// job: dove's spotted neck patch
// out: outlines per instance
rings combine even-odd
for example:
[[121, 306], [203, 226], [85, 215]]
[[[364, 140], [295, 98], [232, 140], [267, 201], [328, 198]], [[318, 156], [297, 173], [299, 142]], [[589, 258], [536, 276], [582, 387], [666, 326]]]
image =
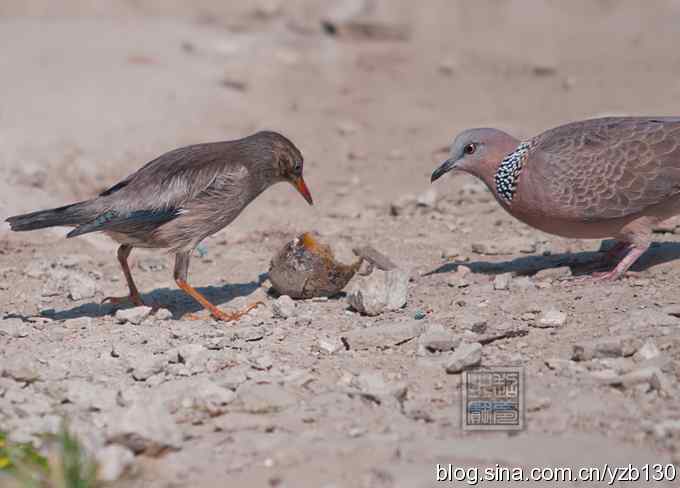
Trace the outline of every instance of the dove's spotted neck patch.
[[529, 143], [524, 143], [520, 144], [514, 151], [506, 156], [501, 162], [494, 176], [497, 193], [505, 200], [509, 203], [511, 202], [517, 189], [517, 185], [522, 168], [527, 156], [528, 151], [530, 147]]

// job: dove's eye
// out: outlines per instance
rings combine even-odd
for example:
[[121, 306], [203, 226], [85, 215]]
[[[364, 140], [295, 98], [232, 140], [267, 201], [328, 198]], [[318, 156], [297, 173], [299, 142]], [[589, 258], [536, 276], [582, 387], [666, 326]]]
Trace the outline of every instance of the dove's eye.
[[477, 144], [473, 143], [468, 143], [470, 144], [465, 145], [464, 150], [464, 154], [469, 155], [473, 154], [476, 150], [477, 148]]

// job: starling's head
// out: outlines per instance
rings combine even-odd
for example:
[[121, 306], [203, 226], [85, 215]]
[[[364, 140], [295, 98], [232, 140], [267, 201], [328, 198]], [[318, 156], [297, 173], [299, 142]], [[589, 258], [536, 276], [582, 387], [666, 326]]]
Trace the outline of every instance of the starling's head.
[[304, 163], [302, 154], [289, 139], [280, 134], [275, 132], [266, 131], [257, 133], [253, 137], [263, 140], [271, 149], [271, 153], [270, 163], [272, 167], [275, 180], [289, 182], [294, 186], [311, 206], [313, 201], [309, 190], [303, 178], [303, 169]]
[[431, 179], [432, 183], [448, 172], [455, 170], [465, 171], [481, 178], [486, 182], [487, 178], [492, 178], [500, 162], [505, 156], [516, 148], [519, 143], [515, 138], [497, 129], [480, 128], [478, 129], [469, 129], [462, 132], [456, 137], [450, 149], [449, 158], [445, 161], [432, 173]]

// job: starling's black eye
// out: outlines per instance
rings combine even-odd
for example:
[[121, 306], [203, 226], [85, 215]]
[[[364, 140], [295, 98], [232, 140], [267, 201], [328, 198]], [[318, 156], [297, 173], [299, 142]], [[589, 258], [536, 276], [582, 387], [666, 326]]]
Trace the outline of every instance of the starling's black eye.
[[465, 145], [464, 150], [464, 154], [469, 155], [473, 154], [476, 150], [477, 148], [477, 144], [473, 143], [468, 143], [470, 144]]

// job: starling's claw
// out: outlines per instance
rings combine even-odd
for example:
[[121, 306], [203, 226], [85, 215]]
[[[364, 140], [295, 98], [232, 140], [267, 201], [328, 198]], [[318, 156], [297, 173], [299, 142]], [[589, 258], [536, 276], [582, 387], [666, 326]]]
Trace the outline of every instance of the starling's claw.
[[110, 303], [114, 305], [121, 305], [131, 303], [137, 306], [141, 306], [145, 305], [140, 295], [138, 294], [128, 295], [130, 296], [120, 297], [106, 297], [99, 303], [103, 304]]
[[[260, 305], [264, 305], [262, 301], [258, 301], [252, 304], [251, 304], [242, 310], [233, 312], [225, 312], [215, 307], [214, 309], [210, 309], [210, 315], [214, 318], [221, 321], [234, 321], [238, 320]], [[183, 319], [188, 320], [205, 320], [205, 318], [193, 313], [184, 315]]]

